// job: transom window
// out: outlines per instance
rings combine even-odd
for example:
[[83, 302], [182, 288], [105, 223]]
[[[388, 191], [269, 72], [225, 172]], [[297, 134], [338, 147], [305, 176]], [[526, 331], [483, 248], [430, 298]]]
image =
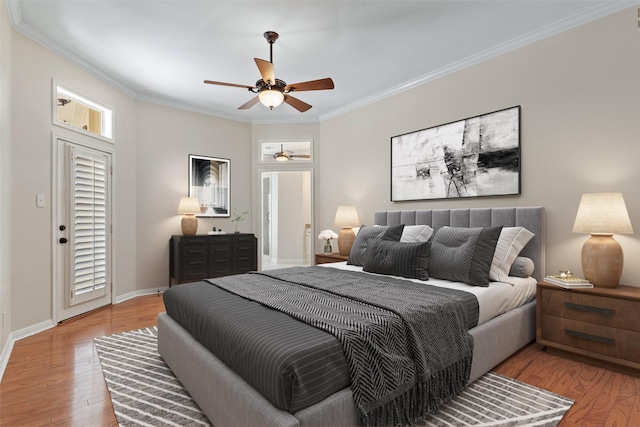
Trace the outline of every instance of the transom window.
[[88, 133], [94, 136], [98, 136], [111, 141], [113, 137], [113, 110], [68, 89], [58, 84], [55, 84], [54, 103], [54, 124], [74, 130], [83, 133]]

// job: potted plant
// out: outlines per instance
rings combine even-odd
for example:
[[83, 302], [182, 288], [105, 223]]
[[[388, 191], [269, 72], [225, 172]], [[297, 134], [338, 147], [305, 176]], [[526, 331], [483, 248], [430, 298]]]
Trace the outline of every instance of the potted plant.
[[238, 227], [240, 222], [244, 221], [246, 217], [249, 213], [248, 211], [241, 211], [236, 208], [235, 207], [231, 216], [231, 222], [235, 222], [235, 233], [239, 233]]

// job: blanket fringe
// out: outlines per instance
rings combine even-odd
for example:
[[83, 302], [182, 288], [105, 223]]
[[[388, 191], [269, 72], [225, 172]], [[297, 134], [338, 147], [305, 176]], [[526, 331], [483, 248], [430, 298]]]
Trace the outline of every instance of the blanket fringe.
[[401, 426], [410, 425], [426, 415], [437, 411], [441, 404], [458, 395], [466, 386], [470, 373], [472, 356], [463, 358], [447, 368], [435, 373], [424, 382], [419, 382], [408, 391], [385, 404], [372, 410], [361, 417], [362, 424], [366, 426]]

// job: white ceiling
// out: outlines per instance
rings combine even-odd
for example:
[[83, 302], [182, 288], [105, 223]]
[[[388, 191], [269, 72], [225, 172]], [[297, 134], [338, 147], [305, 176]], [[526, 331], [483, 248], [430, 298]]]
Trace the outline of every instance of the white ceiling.
[[[455, 1], [296, 1], [82, 0], [8, 0], [7, 5], [13, 27], [138, 99], [252, 123], [305, 122], [323, 120], [513, 49], [634, 5], [639, 1], [564, 0], [506, 1], [493, 0]], [[253, 57], [269, 60], [269, 46], [262, 36], [268, 29], [281, 34], [272, 51], [276, 77], [290, 83], [332, 77], [336, 88], [330, 91], [297, 92], [294, 96], [314, 106], [303, 114], [285, 104], [271, 111], [260, 104], [241, 112], [236, 108], [255, 96], [245, 89], [202, 84], [205, 79], [253, 86], [260, 76]]]

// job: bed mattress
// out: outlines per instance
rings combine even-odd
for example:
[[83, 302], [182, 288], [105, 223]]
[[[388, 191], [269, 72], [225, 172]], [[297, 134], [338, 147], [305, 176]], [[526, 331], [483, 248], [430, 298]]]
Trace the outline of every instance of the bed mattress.
[[[305, 324], [285, 314], [237, 296], [206, 282], [198, 282], [173, 288], [165, 293], [166, 312], [230, 368], [247, 381], [277, 408], [294, 413], [311, 405], [350, 385], [349, 369], [340, 344], [333, 335]], [[475, 307], [485, 318], [498, 307], [504, 306], [506, 302], [496, 296], [501, 293], [495, 289], [505, 286], [511, 291], [512, 285], [503, 284], [492, 289], [482, 288], [478, 291], [471, 290], [480, 295], [477, 299], [485, 303]], [[430, 280], [426, 283], [470, 292], [471, 286], [443, 281]], [[337, 265], [340, 269], [353, 270], [353, 266]], [[477, 312], [473, 319], [479, 319]], [[392, 280], [385, 276], [380, 279]], [[237, 316], [240, 311], [244, 316]]]

